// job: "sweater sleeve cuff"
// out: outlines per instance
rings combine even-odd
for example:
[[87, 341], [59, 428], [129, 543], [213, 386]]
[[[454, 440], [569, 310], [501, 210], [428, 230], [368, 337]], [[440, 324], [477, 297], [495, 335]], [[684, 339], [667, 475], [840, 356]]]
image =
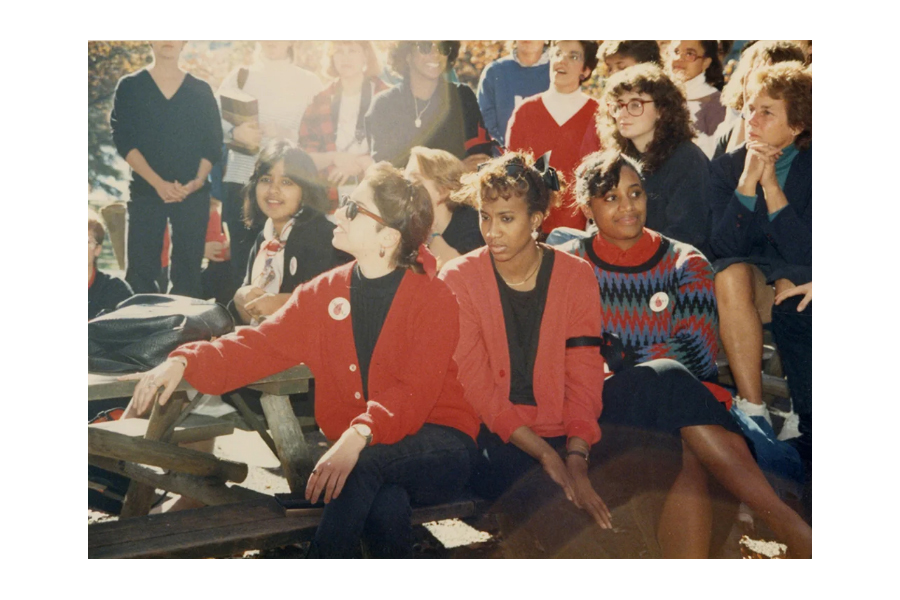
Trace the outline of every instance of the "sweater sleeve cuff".
[[568, 438], [578, 437], [584, 440], [591, 445], [597, 444], [601, 437], [601, 432], [598, 423], [594, 421], [575, 420], [566, 424], [566, 433]]
[[756, 206], [757, 198], [756, 196], [751, 196], [745, 195], [735, 191], [735, 196], [739, 202], [749, 210], [754, 211]]
[[768, 218], [769, 222], [771, 222], [775, 220], [775, 218], [787, 207], [783, 207], [772, 213], [768, 214]]
[[363, 413], [351, 420], [350, 425], [351, 427], [356, 424], [363, 424], [368, 426], [372, 435], [372, 440], [371, 445], [381, 443], [379, 434], [372, 416], [368, 413]]
[[520, 427], [526, 425], [522, 418], [518, 414], [514, 408], [509, 408], [495, 417], [489, 428], [496, 434], [507, 444], [513, 432]]

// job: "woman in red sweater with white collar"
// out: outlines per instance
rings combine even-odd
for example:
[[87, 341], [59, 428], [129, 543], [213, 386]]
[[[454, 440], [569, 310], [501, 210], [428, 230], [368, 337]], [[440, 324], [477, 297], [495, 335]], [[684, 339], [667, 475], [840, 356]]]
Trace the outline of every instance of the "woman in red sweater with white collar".
[[141, 413], [148, 409], [157, 388], [163, 387], [159, 402], [165, 403], [182, 376], [201, 393], [220, 394], [304, 362], [314, 372], [317, 384], [316, 419], [325, 435], [335, 442], [315, 466], [306, 489], [306, 498], [314, 503], [324, 496], [325, 511], [309, 555], [317, 557], [352, 557], [358, 552], [360, 539], [365, 539], [371, 555], [382, 557], [410, 556], [412, 549], [412, 529], [409, 518], [410, 502], [433, 503], [450, 500], [467, 482], [476, 451], [477, 416], [463, 396], [453, 355], [459, 336], [457, 303], [446, 285], [434, 277], [434, 258], [423, 246], [434, 218], [427, 190], [404, 179], [400, 172], [384, 162], [372, 166], [361, 184], [337, 211], [333, 245], [357, 258], [296, 288], [287, 304], [256, 329], [245, 329], [212, 342], [190, 343], [176, 350], [166, 362], [143, 375], [132, 399]]
[[440, 274], [460, 303], [460, 339], [456, 354], [466, 398], [474, 406], [485, 424], [478, 437], [480, 453], [472, 487], [486, 498], [498, 498], [519, 479], [539, 465], [575, 505], [585, 510], [603, 528], [611, 527], [609, 511], [588, 480], [588, 455], [601, 434], [597, 421], [600, 410], [605, 367], [599, 350], [601, 331], [598, 288], [588, 262], [539, 243], [534, 239], [559, 187], [554, 170], [543, 164], [543, 157], [536, 168], [530, 154], [509, 153], [482, 166], [477, 173], [464, 176], [464, 193], [470, 194], [480, 213], [481, 227], [487, 246], [448, 262]]

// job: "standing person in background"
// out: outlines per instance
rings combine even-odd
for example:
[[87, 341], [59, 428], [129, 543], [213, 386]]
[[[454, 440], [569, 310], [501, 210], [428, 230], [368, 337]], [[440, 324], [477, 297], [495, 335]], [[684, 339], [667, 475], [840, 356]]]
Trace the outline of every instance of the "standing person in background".
[[628, 67], [637, 64], [649, 62], [662, 67], [659, 45], [653, 40], [607, 40], [599, 47], [598, 54], [599, 60], [605, 64], [607, 76], [611, 76]]
[[701, 149], [693, 143], [694, 134], [685, 98], [680, 87], [656, 65], [640, 64], [621, 71], [607, 81], [603, 100], [608, 110], [598, 115], [597, 126], [604, 148], [618, 150], [627, 156], [643, 163], [647, 196], [647, 227], [674, 239], [694, 246], [703, 252], [708, 253], [709, 206], [708, 202], [709, 162]]
[[422, 184], [429, 193], [434, 211], [434, 220], [429, 237], [428, 247], [437, 258], [439, 266], [452, 259], [484, 245], [479, 225], [479, 217], [477, 211], [471, 206], [459, 202], [451, 198], [451, 194], [463, 187], [460, 180], [464, 172], [464, 167], [461, 161], [446, 151], [414, 147], [404, 175], [412, 181]]
[[159, 292], [156, 281], [160, 273], [160, 259], [167, 220], [172, 224], [172, 293], [200, 298], [202, 294], [201, 269], [209, 211], [209, 187], [207, 179], [213, 165], [221, 157], [222, 133], [219, 113], [210, 85], [178, 68], [179, 57], [186, 41], [155, 41], [150, 43], [154, 59], [150, 67], [122, 77], [117, 86], [110, 121], [115, 147], [132, 169], [126, 231], [126, 280], [137, 293]]
[[133, 295], [131, 287], [121, 279], [99, 271], [97, 264], [98, 259], [102, 251], [102, 246], [105, 236], [105, 228], [100, 217], [93, 210], [89, 210], [88, 226], [89, 266], [89, 290], [88, 294], [89, 314], [89, 321], [104, 311], [113, 309], [120, 302]]
[[[246, 95], [258, 101], [258, 120], [244, 123], [236, 127], [224, 120], [225, 140], [237, 142], [249, 148], [257, 148], [271, 140], [282, 138], [296, 142], [301, 119], [313, 97], [322, 89], [322, 83], [316, 75], [293, 64], [292, 41], [259, 41], [257, 46], [255, 63], [248, 67], [238, 67], [225, 78], [219, 88], [220, 103], [222, 95]], [[247, 230], [243, 222], [242, 207], [243, 203], [242, 190], [252, 175], [257, 153], [245, 153], [229, 148], [223, 179], [223, 220], [227, 224], [231, 241], [231, 274], [232, 294], [241, 284], [245, 275], [249, 250], [260, 230]]]
[[465, 85], [449, 82], [446, 77], [459, 53], [460, 41], [400, 41], [390, 49], [389, 62], [391, 69], [404, 78], [398, 85], [377, 95], [366, 117], [370, 151], [374, 161], [387, 161], [402, 169], [408, 162], [411, 148], [415, 146], [446, 150], [464, 162], [468, 171], [475, 170], [477, 165], [489, 159], [491, 141], [486, 129], [474, 93]]
[[715, 147], [715, 139], [713, 135], [726, 114], [726, 109], [720, 102], [721, 91], [724, 85], [723, 67], [719, 55], [719, 43], [715, 40], [674, 40], [667, 58], [667, 66], [674, 79], [684, 83], [688, 107], [691, 113], [692, 122], [698, 133], [695, 143], [703, 149], [707, 157], [711, 157]]
[[549, 56], [545, 49], [546, 41], [515, 41], [508, 43], [512, 46], [509, 55], [491, 62], [482, 72], [477, 93], [478, 103], [488, 131], [492, 138], [498, 141], [501, 146], [505, 146], [508, 123], [514, 111], [523, 100], [547, 90], [550, 84]]
[[375, 95], [389, 87], [378, 77], [381, 68], [370, 41], [331, 41], [328, 46], [325, 71], [327, 75], [336, 79], [313, 99], [302, 119], [299, 132], [299, 146], [310, 155], [321, 175], [332, 184], [328, 191], [330, 214], [337, 208], [339, 195], [351, 193], [372, 161], [370, 155], [365, 123], [365, 116]]
[[[594, 119], [599, 106], [598, 102], [581, 91], [581, 86], [590, 76], [598, 61], [597, 56], [598, 44], [594, 41], [554, 41], [550, 51], [551, 86], [544, 92], [523, 102], [515, 111], [510, 121], [506, 138], [509, 151], [526, 151], [538, 156], [550, 151], [550, 164], [568, 179], [582, 158], [581, 150], [586, 133], [594, 130]], [[575, 205], [571, 192], [564, 192], [561, 205], [551, 209], [549, 215], [542, 221], [542, 232], [546, 235], [556, 227], [568, 227], [584, 230], [588, 221]]]

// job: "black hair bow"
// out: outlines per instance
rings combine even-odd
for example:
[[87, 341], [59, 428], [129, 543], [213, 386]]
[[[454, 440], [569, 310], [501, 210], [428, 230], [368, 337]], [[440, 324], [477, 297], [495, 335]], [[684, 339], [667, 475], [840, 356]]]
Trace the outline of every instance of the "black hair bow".
[[550, 160], [551, 150], [542, 155], [534, 164], [534, 168], [541, 174], [541, 177], [547, 187], [554, 191], [559, 191], [560, 187], [559, 180], [556, 169], [550, 166], [549, 162]]

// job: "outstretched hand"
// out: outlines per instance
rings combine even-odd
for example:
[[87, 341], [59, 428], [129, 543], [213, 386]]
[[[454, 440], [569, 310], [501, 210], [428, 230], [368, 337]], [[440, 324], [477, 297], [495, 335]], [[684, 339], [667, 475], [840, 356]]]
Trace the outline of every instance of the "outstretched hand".
[[608, 529], [612, 528], [611, 513], [605, 503], [597, 493], [591, 483], [587, 475], [587, 464], [582, 457], [575, 456], [569, 456], [566, 462], [574, 483], [574, 504], [587, 512], [601, 528]]
[[541, 465], [550, 478], [562, 488], [566, 496], [569, 501], [575, 502], [575, 484], [561, 457], [554, 450], [541, 456], [540, 461]]
[[146, 373], [137, 373], [120, 376], [118, 381], [139, 380], [134, 390], [131, 402], [137, 411], [138, 417], [146, 414], [151, 407], [155, 396], [159, 392], [159, 404], [164, 406], [182, 379], [186, 366], [182, 359], [170, 358]]

